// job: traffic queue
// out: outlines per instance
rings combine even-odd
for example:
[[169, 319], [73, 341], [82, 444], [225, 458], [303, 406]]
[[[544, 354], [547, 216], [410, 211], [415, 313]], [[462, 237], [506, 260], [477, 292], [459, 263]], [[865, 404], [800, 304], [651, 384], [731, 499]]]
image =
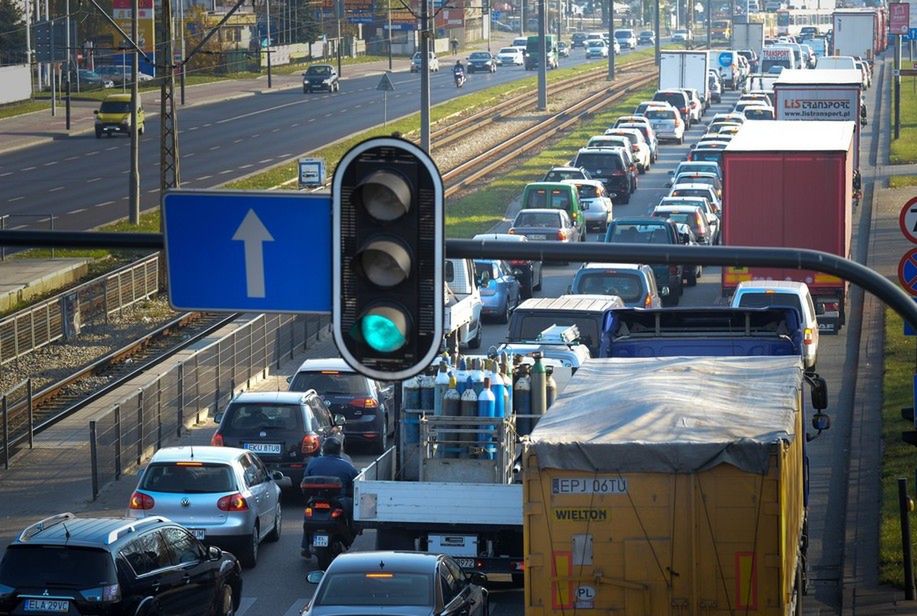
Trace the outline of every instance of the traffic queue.
[[[234, 614], [242, 598], [242, 567], [256, 567], [261, 544], [281, 539], [283, 489], [303, 493], [302, 556], [319, 564], [306, 580], [317, 587], [303, 614], [393, 612], [411, 605], [411, 612], [488, 614], [488, 578], [523, 583], [526, 614], [548, 614], [576, 608], [658, 613], [676, 608], [707, 613], [798, 614], [806, 589], [806, 459], [803, 392], [810, 389], [815, 437], [828, 427], [826, 383], [816, 373], [819, 333], [836, 333], [845, 323], [846, 284], [840, 279], [808, 271], [723, 267], [721, 289], [731, 306], [672, 310], [704, 274], [692, 264], [586, 263], [573, 275], [568, 296], [532, 298], [541, 283], [541, 264], [479, 260], [453, 263], [453, 271], [469, 271], [468, 291], [480, 304], [477, 314], [508, 322], [507, 342], [483, 355], [464, 354], [469, 344], [448, 345], [428, 373], [396, 385], [358, 375], [338, 358], [307, 361], [290, 380], [289, 392], [241, 393], [219, 412], [210, 446], [164, 448], [154, 455], [126, 506], [130, 519], [87, 520], [65, 513], [32, 524], [12, 543], [0, 564], [0, 613]], [[856, 67], [805, 69], [790, 37], [764, 49], [760, 75], [738, 50], [665, 52], [657, 92], [572, 151], [569, 162], [525, 186], [508, 234], [536, 241], [584, 242], [592, 230], [606, 243], [693, 245], [762, 245], [817, 249], [849, 257], [852, 208], [859, 194], [858, 150], [866, 72]], [[705, 133], [673, 171], [668, 192], [647, 215], [619, 215], [668, 142], [680, 144], [727, 90], [742, 91], [731, 111], [708, 118]], [[366, 469], [356, 469], [343, 451], [360, 440], [380, 456]], [[828, 231], [818, 234], [796, 232], [783, 221], [804, 211]], [[379, 552], [347, 553], [356, 536], [373, 528]], [[843, 86], [847, 105], [824, 105], [824, 91]]]

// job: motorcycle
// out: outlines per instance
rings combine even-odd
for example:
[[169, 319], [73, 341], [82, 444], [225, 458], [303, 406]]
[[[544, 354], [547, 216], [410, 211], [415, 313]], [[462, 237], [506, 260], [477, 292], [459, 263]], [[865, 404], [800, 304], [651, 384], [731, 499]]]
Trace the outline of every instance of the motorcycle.
[[461, 88], [465, 82], [465, 72], [455, 72], [454, 75], [455, 84], [457, 88]]
[[325, 570], [335, 557], [349, 549], [355, 538], [356, 534], [350, 519], [352, 514], [348, 503], [341, 501], [344, 497], [344, 488], [340, 478], [331, 476], [308, 476], [303, 479], [300, 488], [306, 500], [303, 525], [304, 536], [302, 553], [304, 557], [315, 556], [318, 562], [319, 569]]

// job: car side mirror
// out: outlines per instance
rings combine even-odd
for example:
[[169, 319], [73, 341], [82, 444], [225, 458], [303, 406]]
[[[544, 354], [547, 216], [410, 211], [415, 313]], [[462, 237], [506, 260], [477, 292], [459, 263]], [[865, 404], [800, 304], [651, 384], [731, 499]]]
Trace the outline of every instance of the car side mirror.
[[480, 586], [486, 586], [488, 579], [486, 575], [480, 572], [476, 571], [472, 571], [467, 574], [467, 578], [470, 583]]
[[214, 423], [219, 423], [221, 422], [224, 415], [225, 414], [222, 411], [215, 413], [212, 418]]
[[828, 395], [826, 382], [822, 377], [815, 375], [809, 378], [809, 381], [811, 385], [811, 400], [813, 408], [820, 412], [828, 407]]
[[345, 416], [341, 414], [335, 414], [333, 418], [336, 426], [341, 426], [345, 424], [347, 420]]
[[324, 571], [318, 570], [314, 570], [307, 573], [306, 579], [307, 583], [312, 584], [319, 584], [324, 574]]
[[812, 427], [819, 432], [826, 430], [830, 428], [830, 416], [820, 412], [818, 412], [812, 416]]
[[291, 375], [286, 377], [285, 381], [289, 384], [292, 382], [293, 378], [293, 376]]
[[282, 481], [286, 478], [285, 477], [281, 471], [272, 471], [270, 474], [270, 478], [274, 481]]
[[223, 552], [219, 547], [213, 546], [209, 546], [207, 549], [207, 555], [209, 560], [214, 561], [219, 560], [222, 556]]
[[659, 289], [659, 293], [661, 297], [666, 297], [670, 295], [670, 290], [668, 286], [664, 286]]

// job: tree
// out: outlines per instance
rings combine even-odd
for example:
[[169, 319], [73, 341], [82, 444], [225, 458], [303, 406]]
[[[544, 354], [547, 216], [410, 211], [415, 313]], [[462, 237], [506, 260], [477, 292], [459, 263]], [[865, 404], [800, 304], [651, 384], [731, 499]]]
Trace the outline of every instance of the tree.
[[19, 3], [12, 0], [0, 0], [0, 64], [16, 64], [26, 62], [27, 58], [26, 39], [26, 23]]

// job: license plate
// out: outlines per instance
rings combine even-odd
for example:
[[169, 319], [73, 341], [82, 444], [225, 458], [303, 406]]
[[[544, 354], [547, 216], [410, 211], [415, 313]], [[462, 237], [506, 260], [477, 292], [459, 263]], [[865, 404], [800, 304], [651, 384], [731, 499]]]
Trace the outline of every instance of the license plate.
[[281, 444], [269, 443], [244, 443], [244, 448], [255, 453], [264, 454], [280, 454], [282, 450]]
[[315, 547], [327, 547], [329, 543], [328, 535], [324, 534], [314, 534], [312, 541], [312, 545]]
[[206, 530], [204, 529], [190, 529], [194, 537], [199, 540], [203, 541], [205, 538], [206, 534]]
[[528, 236], [528, 237], [533, 240], [544, 240], [548, 237], [544, 234], [532, 234]]
[[69, 610], [69, 600], [45, 599], [27, 599], [24, 604], [24, 611], [29, 612], [40, 612], [67, 613]]
[[475, 569], [475, 560], [468, 558], [455, 558], [455, 560], [460, 567], [464, 569]]

